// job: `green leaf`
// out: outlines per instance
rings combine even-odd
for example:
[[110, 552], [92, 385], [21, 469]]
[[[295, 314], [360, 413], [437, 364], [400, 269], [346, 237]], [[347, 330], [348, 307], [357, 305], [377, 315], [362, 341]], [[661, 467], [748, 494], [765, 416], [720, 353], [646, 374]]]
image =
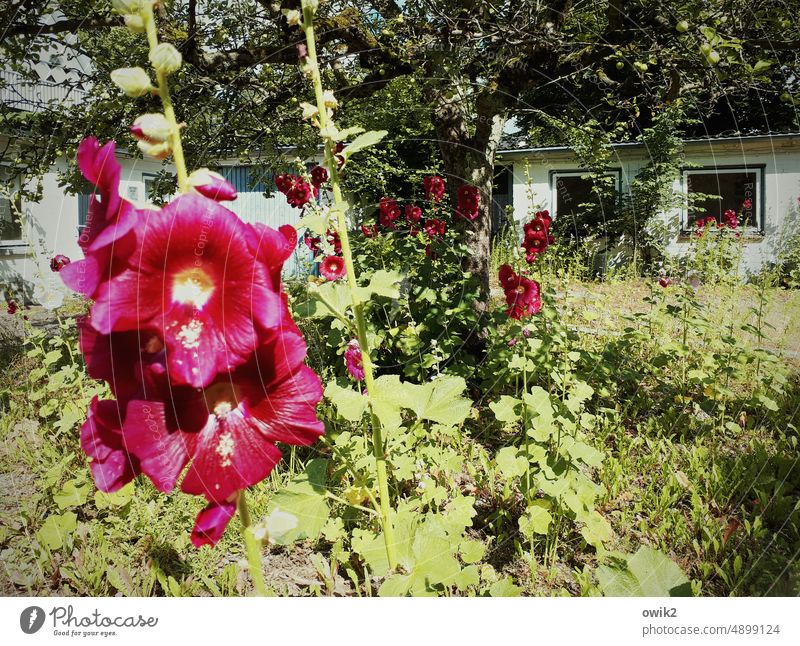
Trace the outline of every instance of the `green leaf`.
[[459, 546], [459, 551], [462, 561], [467, 564], [471, 564], [479, 562], [485, 554], [486, 550], [486, 545], [480, 541], [468, 539], [464, 539]]
[[528, 462], [524, 457], [519, 455], [519, 450], [515, 447], [505, 447], [499, 450], [495, 459], [498, 468], [506, 479], [510, 480], [516, 477], [520, 477], [526, 473], [528, 466]]
[[611, 539], [613, 535], [613, 530], [609, 522], [601, 515], [597, 511], [593, 511], [579, 519], [586, 523], [581, 530], [581, 534], [588, 543], [599, 549], [602, 549], [603, 543]]
[[691, 596], [691, 585], [683, 571], [667, 556], [661, 552], [643, 545], [634, 555], [628, 556], [624, 567], [600, 566], [597, 571], [598, 580], [605, 596], [651, 596], [655, 597], [676, 596]]
[[326, 500], [327, 459], [318, 459], [309, 460], [303, 473], [292, 479], [289, 484], [270, 501], [267, 512], [268, 516], [279, 510], [298, 519], [296, 527], [279, 536], [272, 537], [276, 543], [284, 545], [303, 539], [317, 540], [330, 514], [330, 510]]
[[64, 509], [83, 505], [86, 501], [89, 493], [90, 486], [83, 478], [79, 478], [68, 481], [63, 487], [60, 492], [54, 495], [54, 500], [59, 509]]
[[522, 589], [514, 584], [510, 576], [496, 582], [490, 587], [489, 592], [490, 596], [495, 597], [517, 597], [521, 596]]
[[325, 215], [314, 213], [301, 217], [295, 226], [298, 229], [305, 228], [318, 235], [325, 235], [330, 227], [329, 217]]
[[388, 133], [384, 130], [378, 131], [368, 131], [359, 135], [345, 147], [342, 153], [347, 160], [353, 154], [358, 151], [374, 145], [383, 139]]
[[133, 482], [130, 482], [116, 492], [108, 493], [97, 490], [94, 495], [94, 502], [98, 510], [102, 510], [117, 507], [121, 507], [129, 503], [133, 496], [135, 490]]
[[535, 415], [533, 422], [534, 427], [548, 427], [552, 425], [553, 419], [553, 408], [550, 399], [550, 394], [539, 386], [534, 386], [530, 393], [523, 394], [523, 401], [533, 415]]
[[489, 406], [498, 421], [506, 423], [512, 423], [520, 419], [521, 415], [517, 407], [521, 404], [521, 400], [511, 396], [503, 395], [498, 402], [491, 402]]
[[357, 391], [350, 388], [346, 388], [339, 386], [336, 382], [332, 381], [327, 384], [324, 393], [326, 398], [328, 398], [336, 407], [338, 414], [345, 419], [352, 422], [356, 422], [361, 419], [368, 406], [369, 402], [368, 398]]
[[416, 562], [413, 569], [414, 575], [423, 577], [428, 584], [435, 584], [450, 585], [461, 570], [460, 566], [452, 553], [452, 548], [448, 539], [433, 535], [420, 531], [415, 538], [413, 551], [416, 558]]
[[312, 319], [334, 317], [341, 319], [345, 319], [345, 313], [352, 303], [348, 288], [342, 283], [327, 282], [319, 286], [309, 282], [308, 291], [308, 296], [306, 300], [295, 305], [295, 310], [300, 317]]
[[402, 421], [400, 413], [402, 394], [406, 385], [401, 382], [398, 375], [383, 375], [374, 381], [369, 399], [373, 412], [379, 419], [383, 427], [388, 433], [400, 427]]
[[77, 515], [71, 511], [58, 515], [52, 515], [48, 517], [43, 525], [38, 531], [36, 535], [39, 542], [50, 550], [62, 549], [66, 537], [77, 528]]
[[549, 511], [545, 508], [545, 504], [537, 504], [535, 503], [528, 507], [526, 514], [519, 518], [519, 527], [522, 534], [530, 538], [535, 534], [545, 535], [548, 533], [549, 527], [553, 519]]
[[399, 284], [403, 279], [403, 275], [397, 271], [390, 271], [381, 269], [375, 272], [372, 276], [369, 283], [366, 287], [359, 287], [357, 291], [358, 296], [361, 301], [367, 301], [374, 295], [382, 296], [388, 298], [396, 299], [400, 297]]
[[395, 574], [386, 579], [380, 587], [377, 594], [382, 597], [397, 597], [406, 596], [412, 583], [412, 577], [408, 575]]
[[764, 60], [759, 60], [753, 67], [753, 73], [759, 73], [765, 71], [771, 67], [772, 67], [772, 61]]
[[442, 375], [433, 381], [420, 385], [408, 383], [403, 384], [403, 392], [402, 405], [413, 410], [417, 414], [418, 418], [435, 422], [447, 426], [456, 426], [462, 423], [470, 413], [472, 402], [468, 399], [461, 396], [466, 388], [465, 380], [461, 377]]

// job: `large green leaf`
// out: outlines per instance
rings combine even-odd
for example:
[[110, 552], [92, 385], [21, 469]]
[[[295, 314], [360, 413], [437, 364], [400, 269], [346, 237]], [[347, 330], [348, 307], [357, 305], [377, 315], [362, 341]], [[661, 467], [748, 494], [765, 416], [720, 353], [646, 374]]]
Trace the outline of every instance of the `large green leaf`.
[[340, 386], [335, 382], [331, 381], [326, 387], [324, 392], [325, 396], [335, 405], [339, 415], [348, 421], [355, 422], [360, 420], [367, 408], [369, 401], [364, 395], [350, 388], [345, 388]]
[[319, 285], [310, 283], [306, 300], [293, 306], [295, 310], [302, 318], [326, 318], [335, 317], [341, 319], [345, 319], [345, 313], [352, 303], [349, 291], [344, 283], [329, 282]]
[[420, 419], [429, 420], [447, 426], [455, 426], [461, 424], [470, 412], [472, 404], [470, 400], [461, 396], [466, 388], [465, 380], [461, 377], [443, 375], [433, 381], [420, 385], [408, 383], [403, 384], [403, 392], [402, 405], [413, 410]]
[[359, 135], [344, 148], [343, 155], [348, 159], [354, 153], [366, 148], [374, 145], [386, 136], [387, 131], [383, 130], [378, 131], [368, 131]]
[[38, 531], [36, 535], [39, 542], [51, 550], [56, 550], [63, 547], [66, 537], [77, 528], [77, 515], [73, 512], [69, 511], [59, 515], [52, 515], [48, 517], [43, 525]]
[[357, 292], [360, 300], [365, 301], [369, 300], [374, 295], [396, 299], [400, 297], [399, 285], [404, 276], [398, 271], [382, 270], [375, 271], [372, 276], [368, 285], [364, 287], [359, 287]]
[[503, 395], [498, 402], [490, 402], [489, 406], [499, 421], [506, 423], [512, 423], [520, 419], [521, 415], [519, 409], [521, 401], [514, 397]]
[[[279, 536], [272, 537], [276, 543], [285, 545], [303, 539], [317, 540], [330, 514], [330, 510], [326, 500], [326, 484], [328, 460], [319, 458], [309, 461], [303, 473], [293, 478], [285, 488], [273, 497], [268, 508], [268, 517], [278, 511], [296, 518], [296, 526]], [[291, 523], [283, 523], [288, 527]]]
[[602, 566], [598, 568], [597, 575], [600, 586], [606, 596], [664, 597], [669, 596], [691, 596], [691, 587], [688, 579], [679, 566], [663, 553], [650, 547], [642, 546], [635, 554], [628, 556], [624, 566]]

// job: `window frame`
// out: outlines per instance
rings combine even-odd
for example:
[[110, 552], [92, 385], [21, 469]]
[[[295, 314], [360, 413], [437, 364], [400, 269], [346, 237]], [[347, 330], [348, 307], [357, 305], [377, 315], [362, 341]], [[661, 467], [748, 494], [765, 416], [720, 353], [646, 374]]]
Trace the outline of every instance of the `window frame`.
[[688, 179], [689, 175], [706, 174], [715, 174], [735, 172], [748, 173], [754, 173], [756, 177], [755, 195], [752, 202], [757, 210], [755, 214], [757, 223], [741, 230], [747, 235], [760, 236], [765, 236], [766, 212], [766, 198], [764, 188], [764, 183], [766, 164], [736, 165], [724, 164], [722, 165], [682, 166], [680, 170], [681, 193], [688, 198], [682, 202], [680, 218], [680, 231], [682, 238], [692, 234], [693, 229], [689, 222], [688, 195]]
[[[25, 239], [24, 223], [20, 223], [20, 237], [7, 239], [0, 237], [0, 249], [7, 253], [14, 253], [27, 250], [29, 244]], [[8, 202], [16, 202], [17, 209], [22, 210], [22, 196], [18, 180], [14, 181], [6, 181], [7, 185], [14, 185], [14, 189]], [[10, 166], [3, 164], [0, 167], [3, 171], [12, 170]], [[13, 207], [9, 206], [11, 217], [14, 217]]]
[[[559, 176], [576, 177], [580, 178], [584, 176], [591, 175], [592, 171], [585, 169], [554, 169], [549, 171], [550, 205], [550, 213], [553, 220], [557, 219], [557, 180]], [[611, 167], [603, 171], [604, 174], [614, 176], [616, 180], [616, 193], [618, 199], [622, 194], [622, 167]]]

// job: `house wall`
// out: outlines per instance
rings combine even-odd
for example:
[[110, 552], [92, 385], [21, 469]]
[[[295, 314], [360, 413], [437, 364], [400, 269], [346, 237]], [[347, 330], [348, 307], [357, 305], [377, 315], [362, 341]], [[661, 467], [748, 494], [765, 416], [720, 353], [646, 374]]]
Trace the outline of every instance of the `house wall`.
[[[68, 162], [64, 159], [59, 161], [42, 178], [42, 199], [35, 202], [23, 200], [21, 207], [27, 227], [27, 235], [20, 241], [0, 240], [0, 285], [8, 287], [18, 296], [23, 295], [26, 301], [42, 302], [41, 289], [63, 291], [61, 281], [49, 269], [49, 259], [55, 254], [63, 254], [73, 259], [82, 258], [82, 252], [77, 243], [79, 222], [79, 196], [67, 193], [59, 184], [59, 174], [67, 170]], [[245, 173], [234, 170], [242, 167], [236, 160], [221, 161], [223, 175], [235, 175], [240, 184], [237, 200], [224, 204], [247, 222], [261, 222], [276, 228], [284, 224], [294, 224], [299, 220], [300, 210], [289, 206], [283, 196], [278, 193], [269, 198], [263, 196], [263, 187], [259, 186], [252, 190], [246, 190]], [[156, 175], [165, 167], [161, 162], [117, 156], [121, 166], [120, 195], [139, 206], [146, 205], [145, 179], [149, 175]], [[301, 242], [295, 254], [285, 265], [285, 274], [292, 275], [304, 271], [311, 256]], [[37, 283], [41, 287], [34, 293]]]
[[[685, 155], [687, 163], [718, 167], [725, 166], [764, 166], [763, 184], [762, 188], [765, 213], [763, 234], [746, 236], [742, 270], [756, 272], [765, 263], [776, 259], [779, 246], [789, 228], [798, 226], [798, 199], [800, 195], [800, 138], [781, 139], [686, 142]], [[562, 150], [542, 151], [503, 153], [499, 163], [507, 163], [513, 166], [513, 200], [515, 216], [520, 222], [529, 219], [532, 211], [545, 208], [553, 212], [554, 195], [551, 186], [552, 173], [581, 169], [581, 165], [573, 154]], [[628, 192], [631, 181], [649, 161], [644, 147], [616, 148], [609, 170], [620, 170], [622, 192]], [[689, 239], [678, 235], [682, 216], [680, 207], [659, 215], [673, 233], [666, 250], [673, 255], [685, 254], [689, 247]], [[682, 178], [676, 178], [672, 188], [677, 194], [684, 191]]]

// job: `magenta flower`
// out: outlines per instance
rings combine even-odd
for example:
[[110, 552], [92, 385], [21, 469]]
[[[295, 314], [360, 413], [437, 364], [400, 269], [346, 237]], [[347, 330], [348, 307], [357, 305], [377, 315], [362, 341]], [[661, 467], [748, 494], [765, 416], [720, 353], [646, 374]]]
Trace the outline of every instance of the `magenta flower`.
[[424, 232], [431, 238], [436, 238], [444, 235], [446, 228], [446, 223], [442, 220], [435, 218], [429, 218], [424, 225]]
[[425, 194], [428, 199], [434, 202], [438, 202], [443, 198], [445, 191], [445, 182], [443, 178], [438, 176], [427, 176], [423, 178], [423, 185]]
[[510, 318], [517, 319], [538, 313], [542, 307], [539, 283], [524, 276], [516, 274], [508, 264], [499, 267], [498, 277], [505, 294], [508, 307], [506, 313]]
[[92, 325], [101, 333], [139, 329], [153, 330], [164, 340], [171, 376], [179, 382], [202, 388], [218, 373], [227, 371], [243, 363], [258, 344], [260, 331], [274, 328], [280, 323], [283, 307], [280, 295], [270, 278], [269, 268], [257, 261], [250, 247], [252, 234], [237, 216], [216, 202], [198, 195], [185, 194], [175, 199], [161, 211], [148, 213], [135, 230], [141, 245], [126, 269], [100, 287], [92, 313]]
[[140, 472], [138, 459], [127, 452], [124, 446], [121, 427], [124, 416], [124, 407], [120, 401], [112, 400], [99, 400], [96, 396], [91, 403], [88, 417], [82, 426], [80, 436], [81, 449], [93, 460], [89, 464], [96, 486], [103, 492], [114, 492], [135, 478]]
[[51, 259], [50, 264], [50, 268], [52, 272], [56, 273], [60, 272], [62, 268], [71, 263], [70, 258], [62, 254], [57, 254]]
[[232, 502], [210, 503], [197, 515], [195, 524], [191, 536], [191, 543], [198, 548], [207, 545], [214, 546], [221, 538], [226, 528], [236, 511], [236, 500], [238, 496], [234, 494]]
[[411, 204], [407, 204], [405, 207], [405, 214], [407, 223], [411, 226], [416, 224], [420, 221], [422, 216], [422, 212], [421, 208], [415, 205]]
[[343, 257], [332, 255], [324, 258], [320, 266], [320, 274], [328, 280], [333, 281], [340, 279], [345, 275], [346, 271], [345, 263]]
[[349, 342], [344, 354], [345, 363], [348, 371], [352, 378], [358, 381], [364, 380], [363, 360], [362, 355], [358, 341], [354, 339]]
[[459, 188], [458, 195], [458, 201], [456, 211], [458, 216], [468, 220], [473, 221], [479, 216], [479, 211], [480, 195], [477, 187], [469, 185], [463, 185]]

